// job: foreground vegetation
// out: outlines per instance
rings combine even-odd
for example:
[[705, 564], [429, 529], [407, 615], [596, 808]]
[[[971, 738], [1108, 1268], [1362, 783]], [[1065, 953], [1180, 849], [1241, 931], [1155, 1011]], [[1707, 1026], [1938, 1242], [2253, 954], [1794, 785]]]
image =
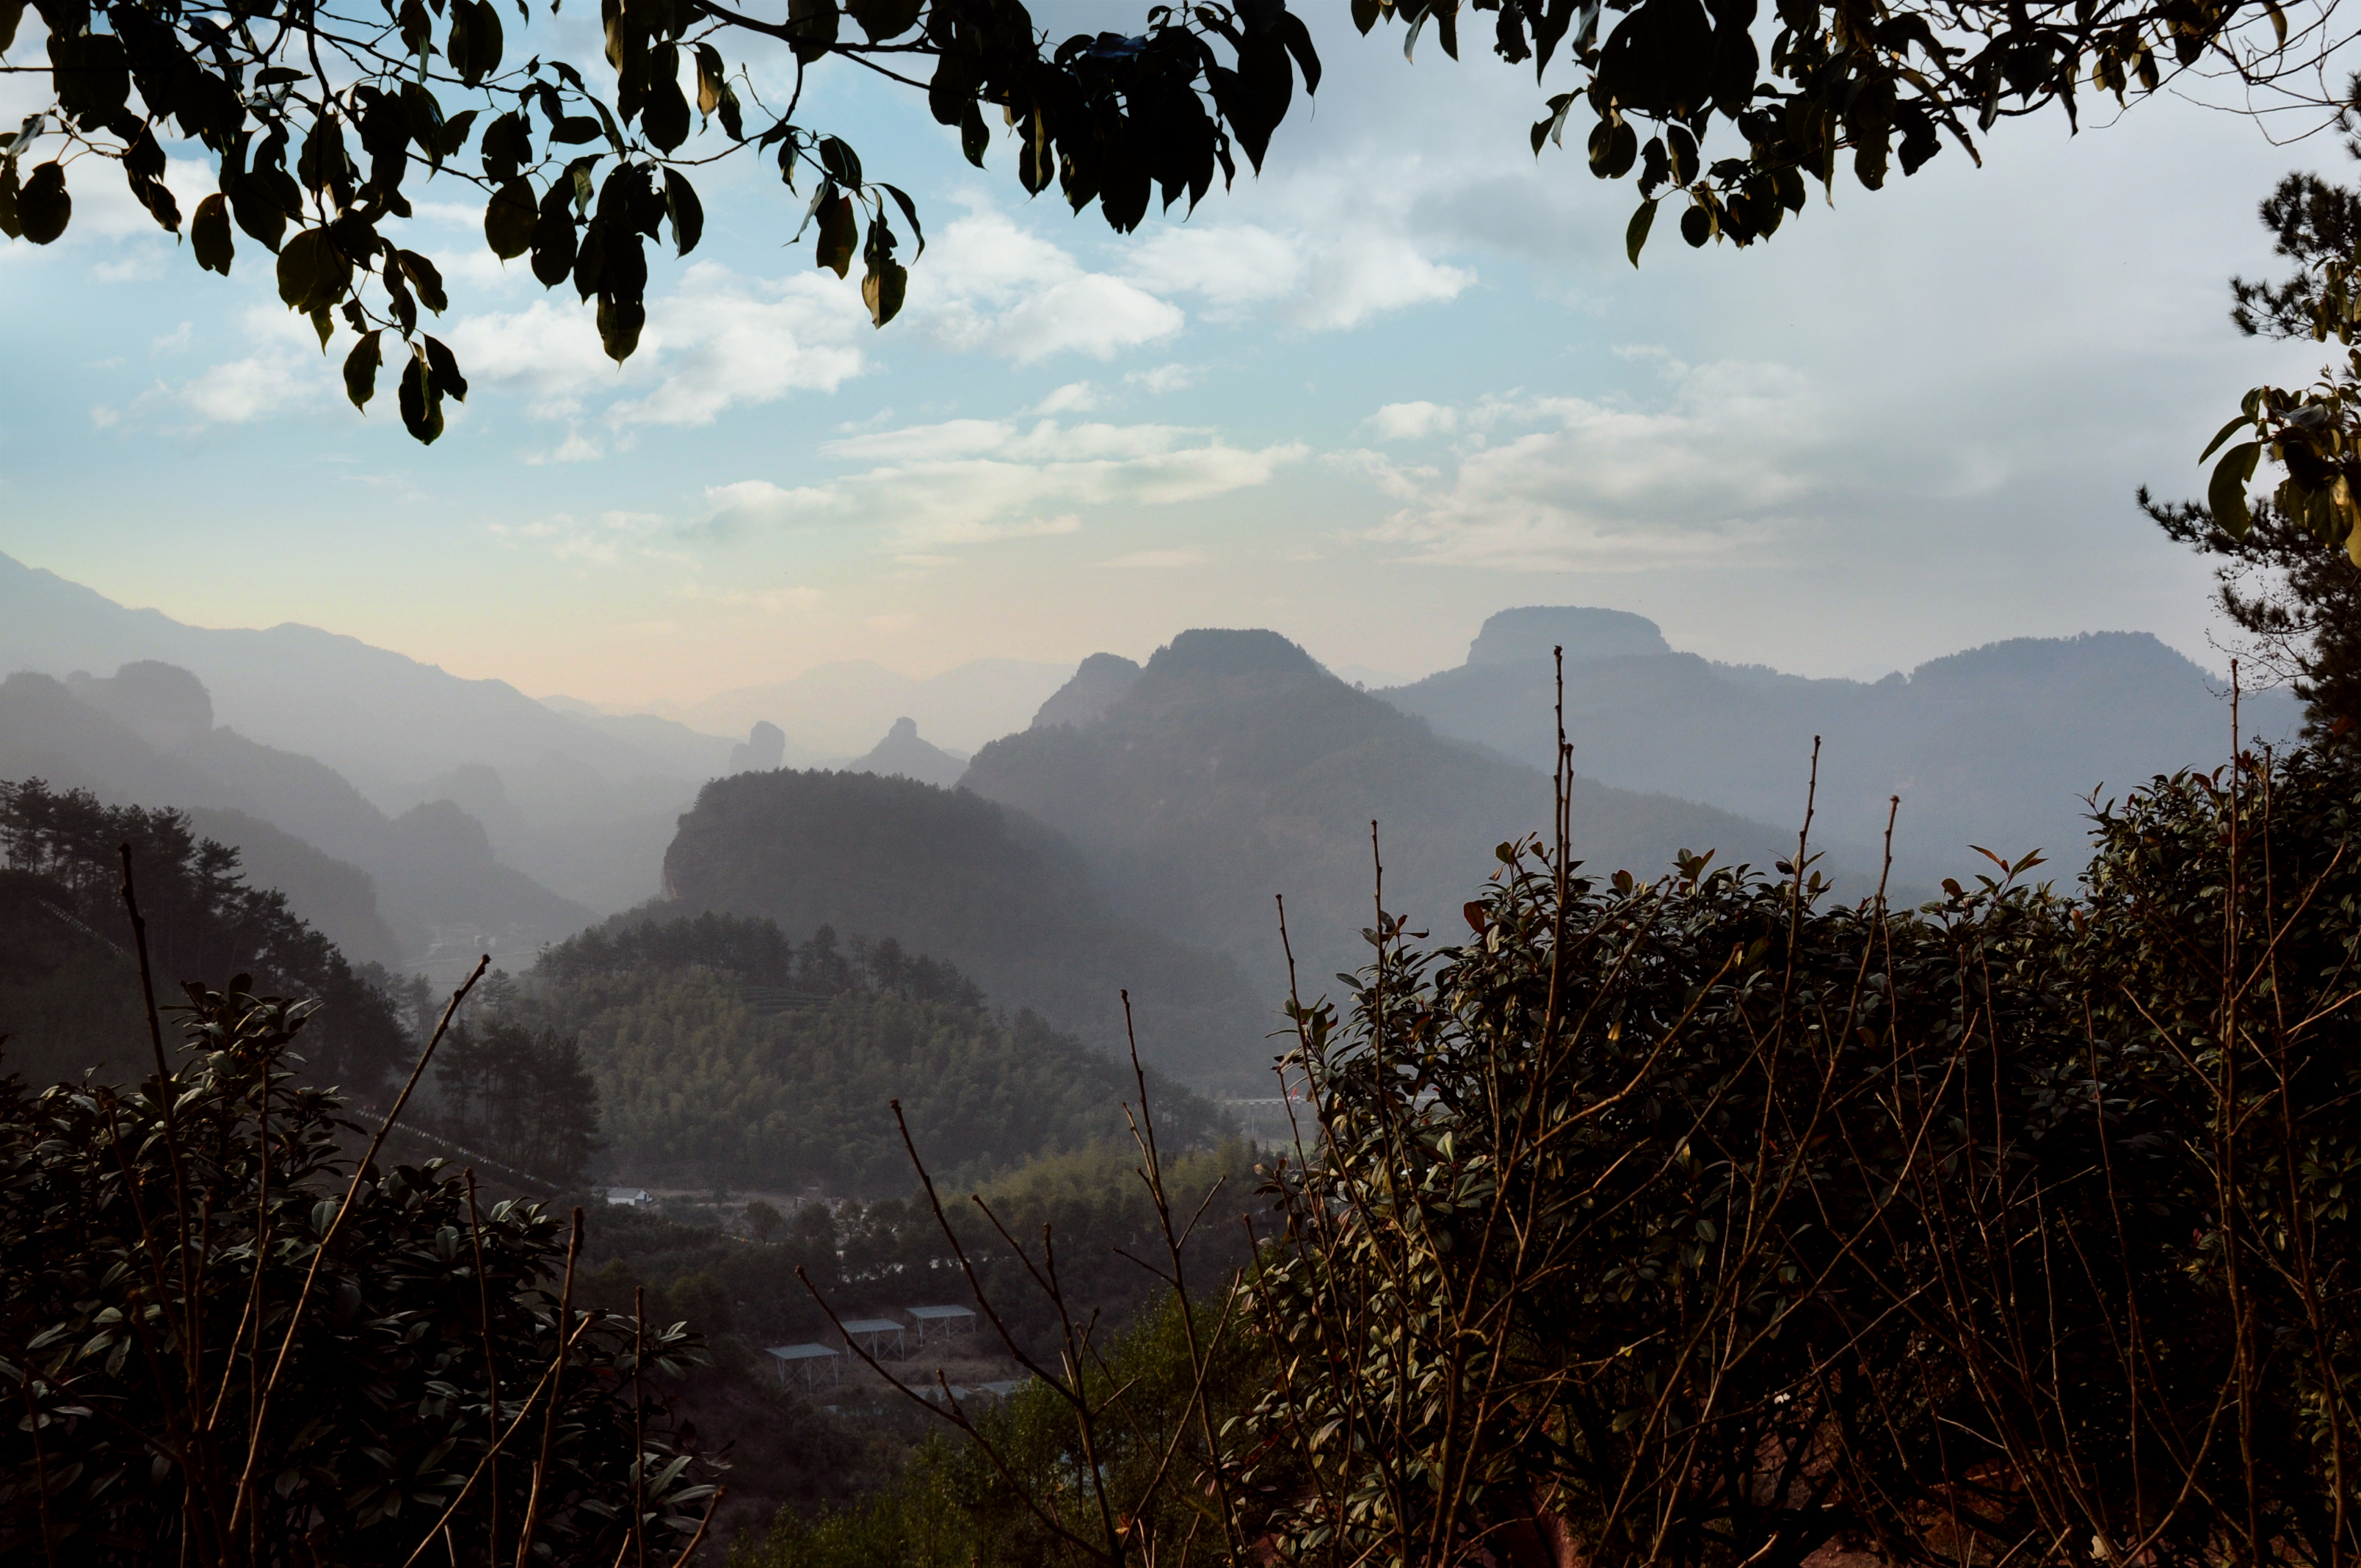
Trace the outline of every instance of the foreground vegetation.
[[2361, 873], [2351, 838], [2361, 780], [2335, 755], [2308, 751], [2158, 781], [2102, 816], [2079, 896], [2027, 881], [2029, 856], [1916, 911], [1831, 905], [1803, 856], [1767, 876], [1693, 856], [1659, 883], [1583, 876], [1556, 846], [1508, 845], [1457, 945], [1427, 948], [1389, 919], [1345, 1007], [1301, 1006], [1298, 1065], [1314, 1085], [1320, 1138], [1267, 1172], [1280, 1223], [1249, 1271], [1117, 1343], [1082, 1338], [1031, 1394], [925, 1456], [875, 1502], [743, 1548], [746, 1564], [1191, 1562], [1796, 1563], [1831, 1543], [1898, 1563], [2346, 1563], [2361, 1546], [2356, 1496], [2361, 1238], [2345, 1195], [2361, 1163], [2354, 1005], [2361, 987]]

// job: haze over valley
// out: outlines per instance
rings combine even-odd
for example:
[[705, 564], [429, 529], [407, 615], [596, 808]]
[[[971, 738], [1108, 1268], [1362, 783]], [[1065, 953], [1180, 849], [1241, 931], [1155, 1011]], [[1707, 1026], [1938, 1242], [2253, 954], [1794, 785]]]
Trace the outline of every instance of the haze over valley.
[[[892, 941], [971, 976], [993, 1009], [1033, 1014], [1096, 1051], [1120, 1054], [1127, 989], [1144, 1058], [1175, 1080], [1225, 1096], [1264, 1094], [1289, 977], [1277, 898], [1307, 1001], [1367, 960], [1376, 824], [1386, 907], [1445, 941], [1500, 843], [1547, 829], [1561, 647], [1574, 849], [1593, 872], [1662, 876], [1683, 850], [1764, 869], [1791, 856], [1820, 738], [1813, 849], [1843, 897], [1863, 896], [1884, 873], [1895, 896], [1913, 901], [1986, 864], [1971, 845], [2013, 859], [2040, 849], [2071, 879], [2090, 804], [2229, 748], [2229, 711], [2220, 678], [2145, 633], [2004, 641], [1869, 681], [1804, 678], [1677, 652], [1646, 618], [1605, 608], [1508, 607], [1482, 622], [1459, 664], [1374, 690], [1331, 674], [1314, 653], [1269, 630], [1172, 628], [1144, 659], [1100, 652], [1071, 667], [983, 659], [920, 679], [857, 661], [634, 713], [463, 678], [319, 628], [213, 631], [121, 606], [39, 569], [0, 556], [0, 776], [120, 806], [174, 807], [355, 961], [447, 986], [483, 952], [514, 974], [580, 932], [717, 914], [771, 921], [786, 940]], [[2284, 742], [2301, 720], [2285, 691], [2245, 693], [2240, 720], [2248, 736]], [[589, 1060], [609, 1104], [627, 1094], [626, 1066]], [[1898, 795], [1888, 868], [1886, 806]]]

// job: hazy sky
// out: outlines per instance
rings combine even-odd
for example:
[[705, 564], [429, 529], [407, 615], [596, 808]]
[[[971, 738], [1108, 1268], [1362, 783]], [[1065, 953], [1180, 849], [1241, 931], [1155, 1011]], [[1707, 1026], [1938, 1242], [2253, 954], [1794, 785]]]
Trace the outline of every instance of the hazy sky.
[[[1457, 661], [1484, 615], [1516, 603], [1601, 603], [1653, 616], [1677, 647], [1813, 674], [1876, 673], [2004, 636], [2146, 628], [2209, 663], [2203, 574], [2132, 510], [2134, 487], [2199, 493], [2196, 453], [2254, 380], [2308, 381], [2321, 356], [2240, 341], [2224, 321], [2224, 276], [2272, 266], [2253, 203], [2290, 167], [2346, 176], [2333, 138], [2276, 148], [2246, 120], [2164, 99], [2069, 140], [2061, 125], [2003, 128], [1980, 171], [1952, 146], [1916, 178], [1811, 204], [1766, 247], [1686, 249], [1667, 218], [1637, 272], [1620, 254], [1634, 191], [1591, 179], [1576, 147], [1533, 160], [1525, 130], [1541, 111], [1530, 73], [1355, 36], [1337, 5], [1309, 5], [1328, 80], [1274, 140], [1267, 174], [1127, 238], [1016, 185], [1005, 145], [975, 174], [917, 100], [841, 67], [816, 72], [798, 119], [852, 139], [871, 171], [917, 196], [930, 243], [899, 322], [871, 331], [856, 291], [785, 245], [804, 206], [752, 160], [698, 176], [709, 226], [690, 260], [656, 262], [642, 350], [620, 373], [603, 358], [587, 310], [483, 250], [478, 199], [455, 181], [412, 230], [452, 280], [454, 343], [475, 389], [437, 447], [412, 444], [384, 392], [368, 419], [323, 397], [336, 366], [277, 300], [266, 253], [244, 239], [231, 280], [200, 273], [93, 163], [76, 166], [74, 228], [50, 248], [0, 245], [0, 552], [202, 625], [320, 624], [468, 674], [612, 703], [695, 697], [854, 655], [921, 674], [980, 655], [1071, 660], [1102, 648], [1140, 656], [1188, 625], [1269, 625], [1334, 664], [1413, 674]], [[1041, 10], [1049, 30], [1137, 24], [1137, 5]], [[596, 59], [585, 6], [543, 49]], [[186, 210], [208, 176], [176, 164]], [[13, 57], [41, 49], [30, 15]]]

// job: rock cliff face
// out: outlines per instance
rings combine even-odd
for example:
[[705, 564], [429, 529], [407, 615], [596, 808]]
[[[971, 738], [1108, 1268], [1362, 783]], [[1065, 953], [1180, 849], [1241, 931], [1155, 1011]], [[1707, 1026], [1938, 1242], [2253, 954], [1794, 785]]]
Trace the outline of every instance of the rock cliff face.
[[885, 938], [953, 963], [983, 986], [995, 1007], [1036, 1009], [1099, 1049], [1120, 1055], [1125, 1047], [1120, 991], [1131, 992], [1144, 1058], [1186, 1082], [1248, 1091], [1264, 1084], [1277, 997], [1256, 998], [1230, 961], [1125, 917], [1108, 906], [1074, 847], [1037, 820], [972, 795], [873, 773], [786, 771], [744, 774], [707, 784], [664, 858], [665, 896], [677, 912], [766, 916], [786, 932], [809, 933], [827, 924], [845, 937]]
[[1127, 693], [1141, 673], [1139, 663], [1111, 652], [1093, 653], [1082, 662], [1072, 677], [1042, 705], [1028, 728], [1038, 729], [1063, 726], [1077, 727], [1095, 721]]
[[[1273, 896], [1284, 894], [1302, 982], [1316, 991], [1362, 962], [1372, 906], [1371, 820], [1379, 825], [1388, 910], [1447, 923], [1489, 870], [1494, 844], [1547, 827], [1552, 790], [1542, 772], [1438, 738], [1427, 725], [1326, 674], [1301, 648], [1269, 630], [1185, 631], [1155, 656], [1092, 723], [1038, 727], [983, 747], [962, 779], [963, 788], [1053, 824], [1082, 849], [1112, 904], [1162, 931], [1230, 953], [1268, 995], [1285, 994]], [[1678, 800], [1606, 788], [1585, 781], [1576, 790], [1576, 851], [1598, 866], [1653, 873], [1679, 849], [1719, 848], [1728, 857], [1767, 861], [1784, 834]], [[1455, 927], [1432, 924], [1440, 941]]]

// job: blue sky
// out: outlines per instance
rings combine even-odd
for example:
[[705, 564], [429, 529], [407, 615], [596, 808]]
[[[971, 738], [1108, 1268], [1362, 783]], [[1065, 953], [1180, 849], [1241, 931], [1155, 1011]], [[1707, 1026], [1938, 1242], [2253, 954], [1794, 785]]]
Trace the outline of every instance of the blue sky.
[[[409, 244], [441, 258], [455, 302], [442, 325], [476, 387], [442, 444], [416, 448], [383, 398], [366, 420], [328, 396], [336, 367], [277, 301], [264, 253], [246, 244], [229, 280], [199, 272], [108, 178], [77, 176], [75, 227], [50, 248], [0, 245], [0, 551], [201, 625], [313, 622], [469, 674], [620, 705], [697, 697], [851, 656], [923, 674], [981, 655], [1068, 661], [1102, 648], [1140, 656], [1187, 625], [1271, 625], [1340, 668], [1414, 674], [1456, 661], [1485, 614], [1523, 602], [1605, 604], [1653, 616], [1678, 647], [1813, 674], [1872, 674], [2008, 635], [2147, 629], [2212, 664], [2203, 575], [2132, 510], [2134, 487], [2198, 492], [2197, 450], [2257, 379], [2309, 380], [2319, 354], [2240, 341], [2225, 323], [2224, 278], [2271, 266], [2253, 203], [2290, 167], [2345, 173], [2333, 138], [2276, 148], [2252, 123], [2188, 101], [2158, 99], [2110, 126], [2004, 127], [1979, 170], [1950, 147], [1916, 178], [1812, 204], [1766, 247], [1686, 249], [1666, 224], [1636, 272], [1620, 253], [1633, 192], [1591, 180], [1576, 150], [1532, 159], [1524, 129], [1540, 111], [1530, 74], [1355, 37], [1337, 5], [1309, 5], [1329, 80], [1274, 141], [1266, 175], [1127, 237], [1021, 192], [998, 146], [979, 176], [914, 98], [840, 67], [815, 72], [799, 120], [852, 139], [870, 171], [917, 196], [930, 242], [899, 322], [873, 332], [856, 293], [786, 244], [803, 207], [752, 160], [699, 177], [709, 227], [692, 258], [656, 265], [644, 347], [620, 373], [602, 357], [586, 311], [484, 251], [468, 188], [426, 189]], [[1134, 9], [1102, 4], [1042, 12], [1050, 31], [1122, 25]], [[538, 46], [595, 60], [587, 30], [564, 19]], [[198, 192], [205, 170], [176, 160], [173, 181]], [[12, 57], [41, 49], [30, 17]]]

